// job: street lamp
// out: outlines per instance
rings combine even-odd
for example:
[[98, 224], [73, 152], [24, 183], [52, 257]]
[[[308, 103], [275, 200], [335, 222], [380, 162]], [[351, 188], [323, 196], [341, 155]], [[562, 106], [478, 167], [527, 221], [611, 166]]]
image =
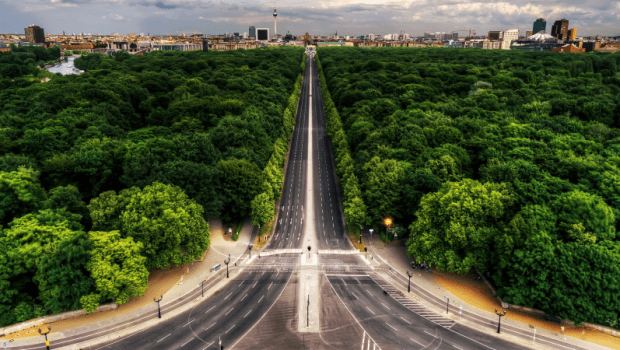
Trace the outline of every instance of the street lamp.
[[360, 230], [359, 241], [360, 246], [362, 243], [362, 226], [360, 226]]
[[[445, 296], [444, 297], [447, 301], [447, 306], [446, 311], [447, 315], [449, 311], [449, 303], [451, 300], [450, 301], [449, 297]], [[453, 299], [452, 301], [455, 302]]]
[[372, 240], [373, 229], [370, 229], [369, 231], [371, 236], [371, 240], [369, 241], [373, 241]]
[[254, 245], [250, 243], [249, 247], [248, 245], [249, 254], [250, 260], [251, 258], [251, 251], [253, 246]]
[[407, 274], [409, 278], [408, 287], [408, 293], [410, 293], [410, 282], [411, 278], [413, 275], [413, 273], [410, 274], [408, 270], [407, 273]]
[[497, 333], [500, 333], [501, 322], [501, 318], [506, 315], [507, 312], [504, 308], [503, 313], [503, 315], [500, 311], [499, 313], [497, 308], [495, 308], [495, 314], [499, 316], [498, 327]]
[[[46, 333], [42, 333], [41, 329], [39, 327], [38, 331], [40, 334], [45, 336], [46, 348], [48, 350], [50, 349], [49, 345], [50, 345], [49, 341], [47, 337], [47, 336], [51, 331], [51, 326], [47, 326], [48, 330]], [[6, 344], [5, 345], [6, 347]]]
[[161, 320], [161, 315], [160, 302], [163, 298], [163, 294], [161, 294], [159, 299], [153, 298], [154, 301], [157, 302], [158, 306], [158, 316]]
[[227, 268], [227, 278], [229, 278], [229, 268], [228, 266], [231, 260], [230, 255], [229, 253], [229, 257], [227, 261], [226, 259], [224, 262], [226, 264]]
[[386, 234], [386, 239], [388, 239], [390, 238], [387, 238], [388, 236], [388, 234], [389, 228], [392, 223], [392, 219], [388, 217], [389, 218], [384, 219], [384, 223], [386, 227]]

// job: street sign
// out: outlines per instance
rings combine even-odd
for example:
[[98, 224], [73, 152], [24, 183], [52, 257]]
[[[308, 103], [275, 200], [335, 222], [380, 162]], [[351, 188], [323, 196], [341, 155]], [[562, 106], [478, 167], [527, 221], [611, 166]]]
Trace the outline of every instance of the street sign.
[[204, 285], [202, 284], [206, 283], [206, 280], [203, 280], [203, 281], [198, 284], [200, 285]]
[[3, 347], [7, 347], [8, 343], [6, 342], [4, 342], [3, 345]]

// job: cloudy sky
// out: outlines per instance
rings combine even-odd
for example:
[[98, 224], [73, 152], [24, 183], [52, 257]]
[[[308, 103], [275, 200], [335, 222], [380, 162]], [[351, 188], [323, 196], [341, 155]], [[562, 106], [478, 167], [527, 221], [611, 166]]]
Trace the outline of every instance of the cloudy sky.
[[[570, 28], [578, 27], [578, 35], [620, 35], [620, 1], [597, 0], [515, 0], [510, 2], [499, 0], [317, 0], [281, 0], [277, 2], [278, 15], [278, 33], [289, 31], [294, 34], [306, 33], [324, 35], [336, 33], [352, 35], [397, 33], [401, 30], [414, 36], [421, 35], [426, 31], [452, 31], [472, 28], [479, 34], [492, 30], [517, 29], [524, 31], [532, 29], [532, 22], [539, 17], [546, 18], [548, 33], [554, 20], [564, 17], [570, 20]], [[223, 0], [219, 1], [199, 0], [0, 0], [0, 33], [23, 33], [23, 27], [35, 23], [45, 28], [46, 33], [103, 33], [138, 33], [163, 34], [194, 30], [210, 34], [219, 34], [227, 32], [247, 32], [250, 25], [273, 29], [272, 11], [275, 1], [251, 0]]]

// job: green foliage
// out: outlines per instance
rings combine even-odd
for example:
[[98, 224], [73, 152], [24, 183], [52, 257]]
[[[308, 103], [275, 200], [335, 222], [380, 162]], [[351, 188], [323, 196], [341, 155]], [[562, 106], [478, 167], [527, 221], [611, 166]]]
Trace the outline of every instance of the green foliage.
[[[323, 61], [320, 70], [328, 127], [338, 166], [337, 172], [345, 193], [345, 209], [355, 197], [363, 198], [370, 223], [377, 228], [382, 217], [391, 216], [396, 226], [410, 227], [409, 253], [443, 270], [466, 274], [474, 267], [489, 273], [504, 301], [539, 309], [577, 322], [588, 321], [617, 327], [620, 307], [613, 297], [619, 288], [617, 218], [620, 213], [620, 122], [620, 86], [616, 72], [620, 56], [601, 53], [563, 55], [547, 52], [429, 48], [319, 48], [318, 53]], [[349, 209], [346, 220], [352, 222], [357, 211]]]
[[128, 200], [127, 205], [120, 216], [121, 224], [121, 231], [124, 237], [131, 237], [137, 242], [141, 243], [143, 248], [140, 252], [147, 258], [146, 267], [151, 268], [168, 268], [172, 265], [178, 266], [199, 259], [208, 247], [210, 234], [208, 223], [204, 220], [202, 207], [184, 193], [180, 188], [156, 182], [142, 190], [137, 189]]
[[491, 243], [502, 230], [501, 222], [514, 200], [506, 185], [502, 184], [488, 183], [482, 184], [469, 178], [459, 182], [448, 182], [437, 192], [428, 194], [423, 197], [417, 214], [418, 219], [411, 225], [411, 236], [408, 243], [408, 253], [420, 260], [432, 261], [440, 269], [450, 272], [467, 273], [473, 268], [486, 269], [492, 249]]
[[[37, 69], [60, 58], [60, 48], [23, 47], [0, 55], [0, 246], [0, 327], [46, 314], [72, 310], [81, 307], [92, 313], [101, 303], [113, 300], [120, 304], [145, 291], [149, 268], [166, 268], [172, 264], [178, 265], [198, 259], [210, 245], [207, 218], [222, 216], [228, 222], [240, 221], [250, 213], [251, 201], [260, 193], [266, 193], [272, 202], [278, 198], [283, 181], [282, 169], [294, 123], [301, 80], [303, 48], [241, 50], [230, 52], [156, 52], [143, 56], [85, 54], [74, 63], [86, 72], [77, 76], [56, 75]], [[51, 82], [39, 83], [44, 77], [50, 77]]]
[[94, 281], [97, 293], [92, 294], [81, 300], [81, 304], [88, 307], [88, 311], [96, 310], [97, 294], [99, 295], [99, 301], [114, 299], [117, 304], [125, 304], [132, 296], [140, 296], [147, 288], [149, 271], [145, 268], [146, 258], [141, 255], [143, 248], [142, 243], [134, 241], [132, 237], [122, 238], [120, 232], [116, 231], [103, 232], [91, 231], [89, 236], [94, 248], [91, 252], [91, 257], [86, 267]]
[[251, 215], [251, 220], [252, 225], [257, 225], [261, 226], [268, 222], [272, 221], [275, 214], [275, 210], [273, 201], [267, 193], [260, 193], [252, 200], [251, 205], [252, 210]]
[[9, 222], [14, 218], [35, 210], [42, 207], [42, 203], [45, 199], [45, 192], [38, 182], [39, 173], [32, 169], [20, 168], [16, 171], [10, 172], [0, 172], [0, 224], [5, 224]]

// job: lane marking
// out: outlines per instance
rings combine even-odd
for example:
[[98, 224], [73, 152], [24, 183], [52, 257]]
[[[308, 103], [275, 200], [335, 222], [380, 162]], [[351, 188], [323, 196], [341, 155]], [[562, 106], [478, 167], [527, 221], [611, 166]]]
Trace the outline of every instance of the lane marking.
[[217, 322], [214, 322], [212, 325], [206, 328], [205, 327], [205, 331], [209, 329], [214, 326]]
[[230, 293], [229, 295], [224, 298], [225, 301], [228, 297], [231, 297], [229, 296], [233, 293]]
[[248, 316], [252, 311], [252, 309], [249, 311], [248, 312], [244, 317], [244, 318]]
[[187, 324], [186, 324], [182, 327], [184, 327], [192, 323], [194, 320], [189, 321]]
[[409, 324], [411, 324], [411, 322], [410, 322], [401, 316], [400, 318]]
[[242, 301], [246, 298], [248, 294], [244, 295], [244, 297], [239, 301]]
[[195, 338], [193, 338], [189, 340], [180, 346], [182, 347], [194, 339]]
[[382, 305], [386, 308], [391, 311], [391, 309], [383, 303], [381, 302]]
[[168, 334], [168, 335], [161, 339], [156, 342], [160, 342], [170, 336], [172, 334]]
[[392, 328], [392, 330], [393, 328], [395, 332], [396, 331], [398, 330], [386, 322], [385, 323], [385, 324]]
[[212, 307], [208, 310], [204, 313], [207, 313], [212, 310], [215, 306]]
[[424, 345], [418, 342], [412, 338], [409, 339], [416, 343], [422, 346]]
[[263, 295], [258, 302], [259, 304], [261, 302], [264, 297], [264, 295]]
[[225, 315], [226, 317], [234, 308], [234, 307], [230, 309]]
[[434, 337], [434, 338], [438, 338], [436, 336], [430, 333], [425, 330], [424, 332]]
[[371, 308], [366, 307], [368, 310], [369, 311], [374, 315], [376, 314], [370, 309]]
[[236, 326], [234, 324], [230, 329], [225, 332], [225, 334], [226, 334]]

